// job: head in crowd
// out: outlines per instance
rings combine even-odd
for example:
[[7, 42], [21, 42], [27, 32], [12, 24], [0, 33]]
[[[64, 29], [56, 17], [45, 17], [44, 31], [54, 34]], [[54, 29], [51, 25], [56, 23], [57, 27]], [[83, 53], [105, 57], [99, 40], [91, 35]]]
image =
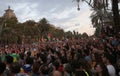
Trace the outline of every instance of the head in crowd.
[[6, 68], [6, 67], [5, 63], [1, 62], [0, 63], [0, 76], [2, 76], [2, 75], [4, 72]]
[[20, 72], [20, 68], [21, 68], [20, 64], [17, 62], [15, 62], [10, 65], [10, 69], [12, 74], [16, 74]]
[[109, 74], [107, 68], [104, 63], [98, 63], [95, 65], [96, 75], [99, 76], [109, 76]]
[[24, 60], [24, 53], [20, 53], [19, 55], [20, 59]]
[[75, 53], [74, 56], [74, 60], [78, 61], [81, 57], [79, 56], [81, 56], [80, 53]]
[[22, 66], [22, 67], [26, 73], [28, 73], [32, 71], [32, 65], [34, 62], [32, 57], [27, 57], [25, 60], [25, 65]]
[[15, 53], [15, 50], [13, 50], [12, 53]]
[[59, 66], [60, 65], [58, 61], [56, 59], [56, 61], [52, 63], [54, 68], [56, 69], [54, 70], [58, 70]]
[[29, 50], [27, 53], [28, 58], [29, 57], [31, 56], [31, 52]]
[[9, 64], [13, 63], [13, 57], [9, 55], [7, 55], [6, 58], [6, 63]]
[[105, 64], [112, 64], [113, 63], [113, 59], [112, 56], [106, 53], [105, 53], [103, 54], [102, 55], [102, 59]]
[[62, 73], [58, 71], [53, 71], [51, 75], [49, 76], [62, 76]]
[[32, 65], [34, 61], [33, 62], [33, 58], [29, 57], [27, 57], [25, 61], [27, 65], [28, 64], [31, 64]]
[[48, 73], [48, 66], [46, 65], [42, 65], [40, 69], [40, 70], [43, 75], [47, 75]]
[[102, 61], [101, 54], [95, 53], [94, 52], [95, 61], [97, 62], [101, 62]]
[[33, 64], [32, 71], [33, 73], [37, 74], [41, 73], [39, 72], [40, 70], [40, 64], [36, 62], [36, 63]]
[[64, 73], [68, 73], [70, 76], [72, 72], [72, 68], [70, 64], [64, 64]]

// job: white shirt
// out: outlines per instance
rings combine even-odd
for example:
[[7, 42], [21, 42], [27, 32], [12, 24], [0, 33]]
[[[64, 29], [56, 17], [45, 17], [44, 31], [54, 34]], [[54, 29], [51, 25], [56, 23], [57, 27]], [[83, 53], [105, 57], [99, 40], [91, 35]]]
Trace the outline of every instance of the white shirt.
[[112, 65], [107, 65], [108, 72], [110, 76], [116, 76], [116, 72], [114, 66]]

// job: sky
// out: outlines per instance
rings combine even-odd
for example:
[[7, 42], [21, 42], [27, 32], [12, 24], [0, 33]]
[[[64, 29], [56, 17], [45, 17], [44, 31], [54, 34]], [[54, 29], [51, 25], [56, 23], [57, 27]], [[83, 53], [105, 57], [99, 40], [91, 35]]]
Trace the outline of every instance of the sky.
[[72, 0], [0, 0], [0, 6], [1, 4], [0, 11], [0, 16], [4, 16], [3, 15], [5, 11], [8, 7], [9, 5], [14, 11], [14, 12], [16, 15], [20, 23], [21, 22], [25, 22], [27, 20], [35, 20], [36, 22], [43, 18], [46, 18], [49, 22], [51, 24], [56, 25], [54, 26], [59, 27], [65, 30], [66, 31], [73, 31], [73, 30], [77, 32], [77, 31], [82, 34], [82, 33], [86, 32], [88, 35], [92, 35], [94, 32], [94, 28], [92, 26], [90, 16], [92, 12], [91, 10], [90, 12], [90, 7], [85, 3], [80, 3], [80, 11], [77, 10], [77, 3]]

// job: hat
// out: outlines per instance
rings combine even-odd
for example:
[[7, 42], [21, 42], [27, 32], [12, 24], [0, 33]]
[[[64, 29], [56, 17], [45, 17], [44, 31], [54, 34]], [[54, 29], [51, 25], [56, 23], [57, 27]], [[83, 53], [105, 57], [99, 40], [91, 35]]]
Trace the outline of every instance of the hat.
[[31, 72], [32, 70], [32, 65], [28, 64], [25, 64], [23, 67], [24, 71], [27, 72]]

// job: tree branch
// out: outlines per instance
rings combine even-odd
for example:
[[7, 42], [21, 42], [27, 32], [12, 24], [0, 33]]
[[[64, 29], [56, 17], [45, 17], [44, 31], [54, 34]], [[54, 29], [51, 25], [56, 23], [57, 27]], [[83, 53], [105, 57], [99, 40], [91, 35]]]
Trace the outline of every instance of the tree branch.
[[92, 1], [91, 0], [88, 2], [87, 0], [83, 0], [92, 8], [94, 8], [94, 7], [91, 3]]

